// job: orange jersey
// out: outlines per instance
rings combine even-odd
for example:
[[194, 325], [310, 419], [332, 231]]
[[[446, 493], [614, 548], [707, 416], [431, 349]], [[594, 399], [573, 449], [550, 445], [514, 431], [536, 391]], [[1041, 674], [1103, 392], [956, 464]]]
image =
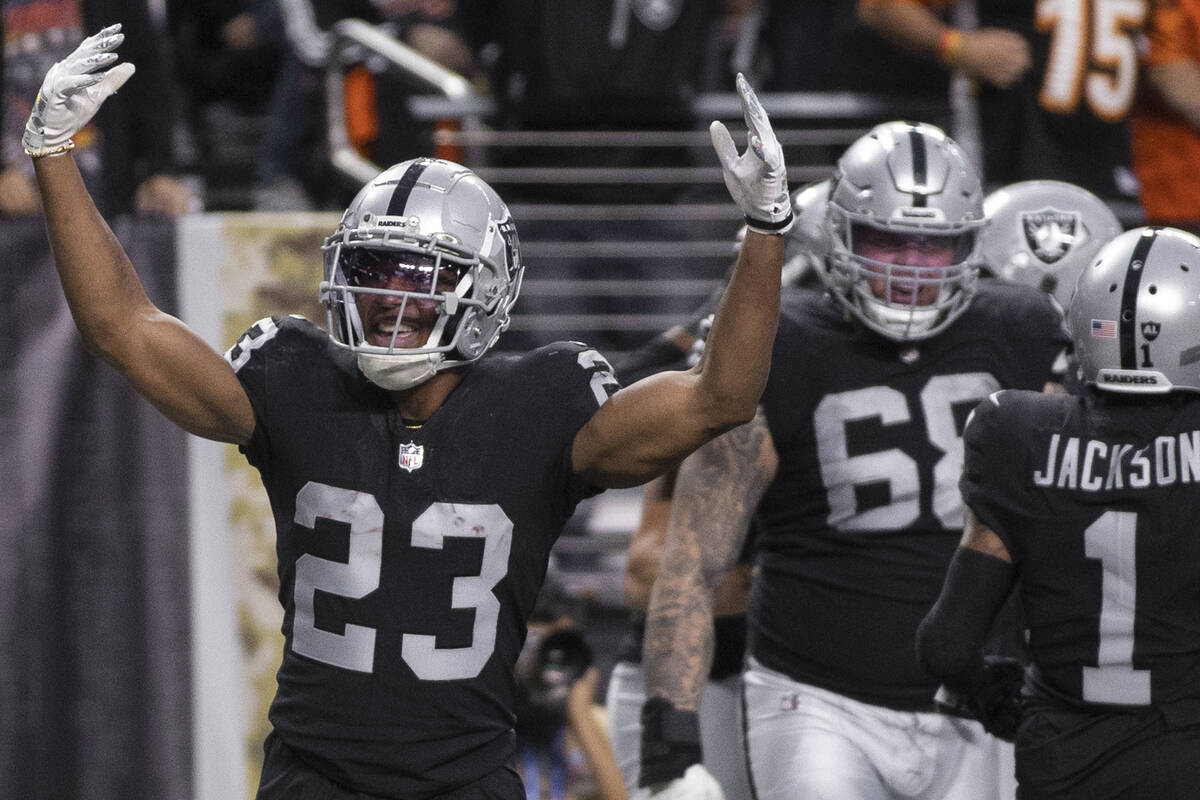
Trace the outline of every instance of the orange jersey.
[[[1132, 144], [1135, 168], [1141, 185], [1141, 199], [1148, 219], [1159, 222], [1192, 222], [1200, 220], [1200, 133], [1181, 116], [1156, 99], [1148, 99], [1141, 102], [1134, 116]], [[1150, 47], [1144, 62], [1151, 67], [1188, 59], [1200, 62], [1200, 0], [1174, 0], [1154, 9], [1150, 27]]]

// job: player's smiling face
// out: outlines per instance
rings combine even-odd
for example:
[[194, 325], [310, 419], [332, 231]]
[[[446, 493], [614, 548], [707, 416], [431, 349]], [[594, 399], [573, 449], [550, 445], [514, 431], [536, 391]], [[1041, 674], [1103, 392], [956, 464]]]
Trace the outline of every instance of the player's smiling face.
[[862, 273], [876, 298], [889, 303], [916, 306], [927, 306], [937, 302], [941, 279], [945, 277], [946, 269], [955, 263], [962, 236], [916, 234], [882, 230], [866, 226], [857, 226], [854, 235], [854, 253], [872, 261], [891, 266], [885, 267], [868, 264], [862, 265]]
[[366, 343], [374, 346], [407, 349], [425, 347], [438, 317], [438, 301], [431, 294], [454, 291], [459, 279], [457, 270], [448, 266], [438, 269], [435, 282], [434, 258], [404, 252], [354, 248], [344, 253], [342, 263], [349, 283], [354, 286], [409, 294], [356, 293], [356, 303], [363, 326]]

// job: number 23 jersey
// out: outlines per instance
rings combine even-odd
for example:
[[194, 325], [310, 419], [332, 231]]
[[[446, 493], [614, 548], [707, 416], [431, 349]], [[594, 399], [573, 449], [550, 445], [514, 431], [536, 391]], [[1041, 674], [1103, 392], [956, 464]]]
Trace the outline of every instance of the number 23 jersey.
[[282, 316], [257, 322], [227, 354], [255, 410], [256, 430], [243, 452], [261, 474], [275, 518], [285, 649], [269, 719], [285, 743], [328, 776], [352, 789], [390, 797], [424, 797], [474, 780], [506, 763], [513, 750], [513, 668], [545, 572], [551, 547], [580, 499], [595, 492], [575, 475], [570, 465], [571, 440], [617, 384], [602, 356], [578, 343], [558, 343], [521, 356], [491, 354], [472, 366], [439, 409], [420, 427], [407, 427], [387, 394], [362, 378], [350, 353], [334, 346], [323, 331], [303, 319]]
[[1047, 295], [1029, 287], [985, 279], [968, 310], [944, 332], [923, 342], [901, 343], [885, 339], [847, 321], [828, 297], [811, 289], [785, 293], [770, 377], [761, 402], [779, 459], [776, 476], [759, 505], [760, 528], [758, 571], [751, 591], [751, 654], [766, 666], [798, 680], [870, 703], [902, 710], [931, 709], [937, 682], [920, 668], [914, 652], [916, 627], [938, 596], [949, 560], [962, 532], [963, 508], [958, 486], [962, 461], [962, 430], [969, 412], [984, 398], [1001, 387], [1041, 389], [1047, 381], [1060, 381], [1068, 343], [1060, 314]]

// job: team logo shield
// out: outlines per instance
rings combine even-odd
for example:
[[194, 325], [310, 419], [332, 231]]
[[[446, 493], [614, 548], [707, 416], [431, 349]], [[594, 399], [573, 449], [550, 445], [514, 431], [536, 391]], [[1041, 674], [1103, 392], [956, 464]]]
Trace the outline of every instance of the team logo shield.
[[424, 452], [423, 445], [419, 445], [413, 442], [400, 445], [398, 462], [400, 467], [410, 473], [421, 468], [423, 464]]
[[1048, 207], [1040, 210], [1021, 213], [1021, 222], [1025, 240], [1029, 248], [1039, 260], [1046, 264], [1056, 264], [1074, 247], [1080, 227], [1080, 215], [1076, 212], [1065, 212]]

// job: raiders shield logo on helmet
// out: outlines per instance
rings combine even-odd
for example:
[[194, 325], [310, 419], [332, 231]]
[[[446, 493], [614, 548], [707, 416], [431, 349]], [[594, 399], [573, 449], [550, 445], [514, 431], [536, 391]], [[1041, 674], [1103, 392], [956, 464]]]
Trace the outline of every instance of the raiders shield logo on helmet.
[[1054, 264], [1061, 260], [1074, 246], [1079, 228], [1080, 215], [1076, 212], [1064, 212], [1049, 207], [1040, 210], [1022, 213], [1020, 217], [1026, 242], [1031, 252], [1041, 261], [1046, 264]]

